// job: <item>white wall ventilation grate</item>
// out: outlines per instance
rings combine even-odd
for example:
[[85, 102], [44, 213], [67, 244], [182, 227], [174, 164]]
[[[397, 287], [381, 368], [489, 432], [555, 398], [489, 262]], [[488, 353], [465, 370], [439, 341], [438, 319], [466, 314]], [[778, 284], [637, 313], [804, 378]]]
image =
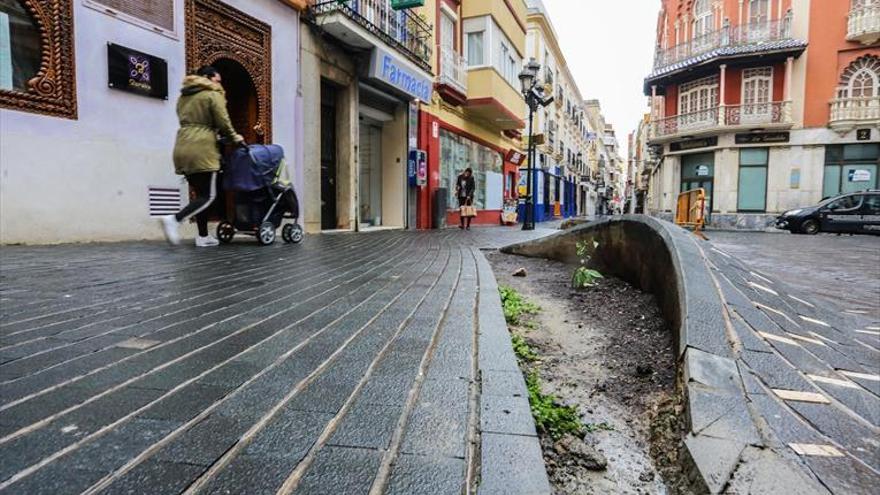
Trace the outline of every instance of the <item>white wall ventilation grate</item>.
[[181, 206], [181, 193], [180, 188], [150, 186], [148, 191], [149, 193], [149, 216], [156, 217], [166, 215], [173, 214], [180, 210]]

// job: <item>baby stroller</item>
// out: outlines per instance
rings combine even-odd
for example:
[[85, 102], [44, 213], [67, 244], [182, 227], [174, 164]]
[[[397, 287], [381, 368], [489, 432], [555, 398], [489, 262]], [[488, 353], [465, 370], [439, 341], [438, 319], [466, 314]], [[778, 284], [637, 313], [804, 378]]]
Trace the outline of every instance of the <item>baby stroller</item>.
[[298, 224], [299, 204], [291, 183], [287, 180], [283, 148], [278, 145], [250, 145], [237, 148], [225, 161], [223, 177], [223, 188], [234, 193], [234, 218], [223, 221], [217, 226], [217, 239], [224, 243], [230, 243], [237, 232], [255, 236], [261, 245], [269, 245], [275, 242], [277, 228], [281, 227], [285, 219], [293, 219], [292, 223], [285, 223], [282, 228], [282, 239], [288, 243], [300, 243], [304, 236], [302, 227]]

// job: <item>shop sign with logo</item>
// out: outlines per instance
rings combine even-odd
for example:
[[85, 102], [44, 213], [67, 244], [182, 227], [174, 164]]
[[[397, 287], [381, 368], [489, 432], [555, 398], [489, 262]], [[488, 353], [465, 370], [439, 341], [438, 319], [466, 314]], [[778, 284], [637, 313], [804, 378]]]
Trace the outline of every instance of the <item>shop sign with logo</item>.
[[709, 167], [706, 165], [700, 165], [696, 167], [696, 175], [699, 176], [709, 176]]
[[430, 102], [433, 89], [433, 81], [409, 63], [376, 46], [372, 53], [369, 77], [379, 80], [411, 96], [424, 102]]
[[516, 150], [512, 149], [508, 151], [508, 152], [505, 158], [506, 161], [515, 165], [518, 166], [522, 165], [525, 159], [525, 154]]
[[855, 169], [848, 172], [848, 178], [850, 182], [871, 182], [871, 171], [866, 169]]
[[717, 136], [714, 136], [701, 139], [694, 139], [670, 143], [670, 151], [682, 151], [695, 149], [708, 147], [717, 146], [718, 142]]
[[424, 0], [391, 0], [391, 6], [393, 10], [402, 10], [407, 9], [424, 6]]
[[168, 99], [167, 68], [167, 62], [163, 59], [121, 46], [116, 44], [108, 43], [108, 85], [112, 88], [151, 97], [163, 99]]
[[772, 133], [753, 133], [735, 134], [735, 144], [760, 144], [787, 143], [790, 139], [790, 132], [774, 132]]

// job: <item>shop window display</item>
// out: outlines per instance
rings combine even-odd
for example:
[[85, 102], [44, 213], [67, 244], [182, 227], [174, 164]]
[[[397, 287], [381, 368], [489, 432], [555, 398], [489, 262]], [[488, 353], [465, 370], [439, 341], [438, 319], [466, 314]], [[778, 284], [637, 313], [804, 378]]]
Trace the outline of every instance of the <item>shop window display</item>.
[[441, 155], [440, 159], [441, 167], [441, 180], [440, 187], [446, 188], [448, 196], [447, 203], [453, 210], [457, 205], [457, 200], [455, 194], [455, 179], [468, 167], [472, 168], [476, 184], [475, 199], [474, 203], [477, 209], [487, 209], [500, 210], [503, 205], [504, 184], [503, 167], [503, 159], [501, 154], [490, 148], [448, 131], [441, 129], [440, 133]]

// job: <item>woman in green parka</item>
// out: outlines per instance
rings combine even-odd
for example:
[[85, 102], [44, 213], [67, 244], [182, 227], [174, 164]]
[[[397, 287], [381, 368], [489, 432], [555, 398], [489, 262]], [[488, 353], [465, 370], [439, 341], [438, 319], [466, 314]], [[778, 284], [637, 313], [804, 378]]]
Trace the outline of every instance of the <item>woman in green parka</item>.
[[190, 203], [176, 214], [162, 217], [161, 221], [167, 240], [172, 244], [178, 244], [180, 240], [178, 228], [181, 222], [195, 215], [198, 228], [198, 236], [195, 242], [198, 247], [216, 246], [218, 241], [208, 234], [208, 208], [215, 199], [217, 174], [220, 169], [220, 152], [217, 145], [218, 135], [227, 141], [237, 144], [243, 143], [243, 137], [234, 131], [226, 106], [226, 99], [219, 72], [213, 67], [207, 66], [199, 69], [196, 74], [185, 77], [177, 107], [177, 112], [180, 124], [173, 153], [173, 159], [176, 173], [184, 176], [197, 195]]

